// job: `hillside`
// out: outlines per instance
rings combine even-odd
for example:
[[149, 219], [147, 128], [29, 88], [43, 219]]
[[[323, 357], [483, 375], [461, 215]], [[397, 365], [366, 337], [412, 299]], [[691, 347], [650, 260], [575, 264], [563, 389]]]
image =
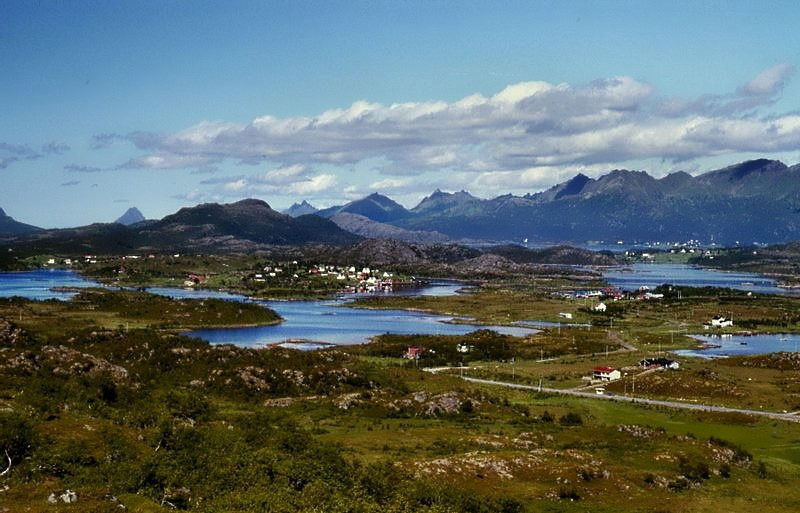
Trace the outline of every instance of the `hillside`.
[[438, 232], [419, 230], [408, 230], [385, 223], [374, 221], [362, 215], [345, 212], [338, 212], [330, 217], [330, 220], [337, 224], [342, 229], [357, 235], [367, 238], [376, 238], [393, 239], [411, 242], [446, 242], [450, 239], [445, 235]]

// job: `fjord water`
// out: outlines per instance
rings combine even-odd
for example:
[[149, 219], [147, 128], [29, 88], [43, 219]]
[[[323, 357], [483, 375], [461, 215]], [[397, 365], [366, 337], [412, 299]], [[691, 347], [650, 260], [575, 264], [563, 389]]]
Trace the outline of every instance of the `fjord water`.
[[778, 352], [797, 352], [800, 347], [800, 334], [757, 334], [753, 335], [692, 335], [692, 338], [696, 339], [709, 346], [698, 349], [675, 350], [675, 353], [684, 356], [693, 356], [705, 358], [715, 358], [733, 356], [753, 355]]
[[[318, 344], [299, 341], [310, 341], [334, 344], [364, 343], [374, 336], [386, 333], [460, 335], [476, 330], [481, 326], [449, 323], [450, 317], [400, 310], [373, 310], [349, 308], [343, 305], [354, 296], [346, 296], [336, 299], [311, 301], [257, 301], [277, 312], [285, 321], [276, 326], [199, 330], [187, 333], [214, 343], [229, 343], [246, 346], [289, 342], [289, 346], [304, 349], [318, 348]], [[727, 287], [761, 293], [786, 294], [794, 292], [776, 287], [773, 281], [758, 275], [739, 273], [730, 273], [674, 264], [637, 264], [630, 267], [631, 271], [611, 270], [605, 274], [607, 282], [629, 290], [644, 285], [653, 288], [663, 283], [692, 286], [708, 286]], [[15, 273], [0, 273], [0, 297], [18, 296], [30, 299], [68, 299], [76, 293], [50, 290], [55, 287], [91, 287], [99, 284], [67, 270], [41, 270]], [[697, 336], [702, 340], [722, 347], [684, 351], [680, 354], [709, 357], [742, 354], [756, 354], [780, 351], [796, 351], [800, 335], [758, 335], [747, 337], [720, 338]], [[216, 298], [235, 301], [249, 301], [244, 296], [218, 291], [169, 288], [150, 288], [150, 292], [176, 298]], [[439, 283], [422, 289], [407, 290], [393, 294], [433, 295], [453, 295], [461, 285], [456, 283]], [[486, 326], [500, 333], [523, 336], [537, 331], [519, 326]], [[526, 321], [525, 325], [546, 327], [549, 323]]]
[[67, 287], [72, 288], [102, 286], [98, 283], [85, 279], [73, 271], [52, 269], [53, 270], [40, 270], [24, 272], [0, 273], [0, 297], [10, 297], [19, 296], [27, 299], [40, 300], [55, 299], [66, 300], [74, 296], [76, 292], [57, 291], [52, 289]]
[[[415, 334], [462, 335], [484, 327], [471, 324], [458, 324], [450, 322], [453, 317], [402, 310], [378, 310], [346, 307], [346, 303], [357, 296], [347, 295], [337, 299], [305, 301], [255, 301], [272, 309], [284, 319], [283, 323], [273, 326], [196, 330], [186, 333], [217, 344], [230, 343], [242, 346], [255, 346], [267, 344], [278, 344], [301, 349], [313, 349], [319, 347], [318, 342], [339, 345], [367, 343], [371, 337], [383, 334]], [[382, 295], [430, 295], [437, 296], [454, 294], [461, 285], [450, 283], [439, 283], [420, 289], [410, 289]], [[484, 326], [500, 333], [517, 336], [534, 334], [537, 330], [514, 326]], [[174, 297], [198, 297], [204, 291], [185, 291], [178, 289], [156, 291]]]
[[623, 268], [614, 268], [604, 271], [603, 275], [605, 281], [614, 286], [628, 290], [634, 290], [644, 286], [652, 289], [664, 283], [675, 285], [697, 287], [716, 287], [729, 288], [765, 294], [798, 295], [800, 290], [794, 289], [786, 289], [778, 287], [774, 280], [757, 274], [721, 271], [682, 264], [656, 264], [639, 263]]
[[[374, 336], [386, 333], [401, 334], [435, 334], [450, 335], [465, 334], [481, 328], [474, 325], [449, 323], [451, 317], [397, 310], [374, 310], [349, 308], [343, 305], [355, 296], [344, 296], [338, 299], [305, 301], [254, 301], [275, 310], [285, 321], [277, 325], [258, 327], [211, 329], [191, 331], [185, 334], [199, 337], [216, 344], [225, 343], [248, 346], [282, 343], [302, 349], [312, 349], [319, 346], [304, 341], [322, 342], [329, 344], [349, 344], [364, 343]], [[69, 271], [33, 271], [20, 273], [0, 273], [0, 297], [20, 296], [30, 299], [68, 299], [76, 293], [53, 292], [52, 287], [87, 287], [100, 285]], [[219, 291], [170, 288], [150, 288], [149, 292], [175, 298], [192, 298], [196, 299], [215, 298], [234, 301], [251, 301], [243, 296]], [[454, 283], [439, 283], [420, 289], [409, 289], [392, 294], [409, 295], [453, 295], [461, 285]], [[506, 334], [521, 336], [537, 332], [531, 329], [519, 327], [493, 326], [493, 330]]]

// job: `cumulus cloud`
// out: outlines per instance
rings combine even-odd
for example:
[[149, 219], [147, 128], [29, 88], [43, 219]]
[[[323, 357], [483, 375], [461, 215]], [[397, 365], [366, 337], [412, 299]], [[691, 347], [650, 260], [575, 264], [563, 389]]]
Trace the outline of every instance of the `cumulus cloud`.
[[287, 191], [294, 194], [314, 194], [328, 190], [336, 183], [336, 176], [329, 174], [319, 174], [300, 181], [289, 184]]
[[[257, 175], [238, 177], [216, 184], [226, 195], [253, 192], [316, 192], [332, 188], [338, 182], [332, 173], [314, 174], [308, 170], [320, 165], [341, 169], [377, 160], [384, 164], [377, 171], [391, 178], [374, 181], [384, 189], [409, 190], [423, 181], [408, 181], [407, 177], [433, 172], [461, 173], [470, 178], [462, 183], [546, 185], [564, 170], [606, 168], [632, 161], [655, 159], [678, 163], [704, 157], [747, 152], [794, 152], [800, 145], [800, 119], [796, 113], [763, 114], [765, 108], [775, 103], [795, 69], [787, 63], [768, 68], [730, 94], [700, 96], [696, 98], [664, 98], [649, 84], [630, 77], [621, 76], [580, 84], [533, 81], [509, 85], [492, 96], [473, 94], [453, 102], [434, 101], [387, 104], [359, 101], [346, 108], [331, 109], [314, 116], [283, 117], [261, 116], [245, 124], [225, 122], [203, 122], [174, 133], [103, 134], [95, 138], [105, 145], [123, 137], [144, 152], [121, 167], [162, 169], [199, 168], [230, 160], [241, 163], [272, 162], [281, 166]], [[339, 192], [347, 194], [346, 183]]]
[[795, 66], [785, 63], [783, 63], [764, 70], [742, 87], [740, 90], [743, 94], [750, 95], [771, 95], [781, 91], [795, 71]]
[[406, 178], [387, 178], [380, 180], [376, 181], [370, 184], [369, 188], [374, 190], [387, 191], [402, 189], [406, 188], [413, 183], [413, 180]]
[[217, 177], [204, 180], [200, 184], [215, 186], [207, 196], [220, 198], [241, 197], [251, 195], [276, 194], [287, 194], [304, 195], [311, 197], [330, 190], [338, 182], [334, 174], [316, 173], [304, 165], [290, 165], [271, 169], [259, 174]]

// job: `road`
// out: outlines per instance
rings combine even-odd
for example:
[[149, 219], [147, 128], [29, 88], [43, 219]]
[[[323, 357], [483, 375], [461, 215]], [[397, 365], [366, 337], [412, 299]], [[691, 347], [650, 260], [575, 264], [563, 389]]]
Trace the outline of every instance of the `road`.
[[615, 401], [690, 410], [724, 413], [735, 413], [765, 417], [773, 419], [795, 422], [800, 422], [800, 418], [790, 413], [784, 413], [724, 407], [712, 405], [660, 400], [626, 396], [598, 394], [567, 389], [560, 389], [482, 379], [462, 376], [464, 380], [473, 383], [525, 390], [584, 398]]

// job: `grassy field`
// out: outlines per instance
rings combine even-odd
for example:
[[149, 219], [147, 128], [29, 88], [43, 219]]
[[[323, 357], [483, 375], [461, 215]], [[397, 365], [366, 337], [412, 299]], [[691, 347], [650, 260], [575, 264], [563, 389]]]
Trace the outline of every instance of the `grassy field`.
[[[162, 512], [178, 510], [205, 512], [506, 512], [792, 512], [800, 510], [800, 424], [736, 414], [716, 414], [553, 395], [465, 383], [454, 370], [432, 375], [421, 367], [469, 364], [468, 374], [556, 388], [577, 388], [595, 365], [615, 366], [629, 375], [605, 388], [611, 393], [630, 393], [640, 358], [693, 343], [686, 335], [720, 312], [762, 330], [797, 330], [795, 300], [720, 293], [614, 304], [605, 315], [592, 312], [590, 301], [557, 298], [521, 287], [513, 290], [489, 288], [453, 297], [384, 298], [362, 301], [357, 306], [376, 308], [413, 308], [476, 318], [486, 324], [558, 319], [561, 311], [575, 314], [572, 320], [592, 327], [552, 327], [529, 337], [510, 337], [484, 329], [462, 336], [380, 336], [368, 345], [309, 352], [213, 346], [174, 333], [187, 327], [276, 322], [274, 314], [255, 305], [206, 300], [172, 300], [141, 292], [86, 290], [69, 303], [0, 300], [0, 456], [8, 451], [12, 468], [0, 478], [0, 511]], [[636, 395], [781, 411], [800, 409], [800, 359], [786, 354], [707, 361], [681, 357], [681, 370], [636, 375]], [[409, 345], [427, 348], [417, 362], [401, 358]], [[76, 492], [79, 501], [69, 505], [59, 498], [67, 489]]]
[[0, 299], [0, 317], [14, 320], [21, 327], [45, 334], [59, 334], [70, 329], [78, 329], [90, 325], [102, 329], [126, 329], [149, 328], [180, 330], [196, 328], [267, 325], [279, 323], [281, 318], [270, 310], [259, 305], [211, 299], [198, 300], [190, 299], [179, 300], [137, 291], [99, 289], [81, 289], [70, 301], [28, 301], [17, 298]]

